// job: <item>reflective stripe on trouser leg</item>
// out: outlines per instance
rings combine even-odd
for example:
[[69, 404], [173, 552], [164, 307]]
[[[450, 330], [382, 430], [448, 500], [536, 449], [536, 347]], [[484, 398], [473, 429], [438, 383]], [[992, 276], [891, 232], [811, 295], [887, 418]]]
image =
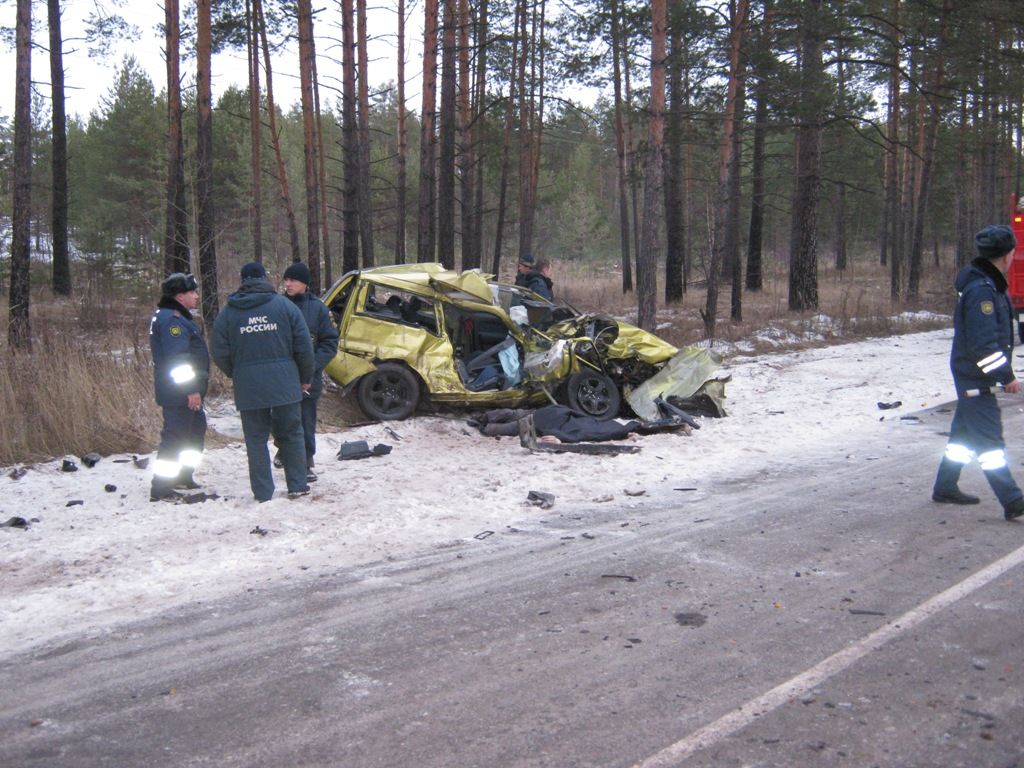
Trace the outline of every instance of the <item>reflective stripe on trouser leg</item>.
[[180, 463], [176, 461], [158, 458], [154, 463], [154, 476], [158, 478], [167, 479], [176, 478], [181, 468]]
[[979, 464], [984, 471], [998, 470], [1006, 467], [1005, 451], [997, 449], [981, 453], [978, 457]]
[[180, 463], [185, 469], [195, 469], [200, 463], [202, 459], [202, 452], [192, 449], [186, 449], [181, 451], [179, 455]]
[[962, 464], [968, 464], [972, 460], [973, 452], [967, 446], [951, 442], [947, 444], [945, 452], [945, 459]]

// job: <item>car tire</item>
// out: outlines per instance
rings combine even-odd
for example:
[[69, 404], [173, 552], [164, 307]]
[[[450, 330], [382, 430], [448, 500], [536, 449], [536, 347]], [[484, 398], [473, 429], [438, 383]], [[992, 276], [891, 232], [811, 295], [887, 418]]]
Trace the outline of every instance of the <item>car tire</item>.
[[360, 379], [357, 389], [357, 399], [360, 407], [368, 417], [382, 421], [405, 419], [412, 415], [418, 406], [420, 395], [420, 384], [415, 375], [408, 369], [396, 363], [380, 363], [377, 368]]
[[586, 414], [598, 420], [608, 420], [618, 416], [621, 405], [621, 395], [617, 387], [609, 377], [596, 371], [587, 370], [575, 373], [566, 381], [565, 394], [569, 407]]

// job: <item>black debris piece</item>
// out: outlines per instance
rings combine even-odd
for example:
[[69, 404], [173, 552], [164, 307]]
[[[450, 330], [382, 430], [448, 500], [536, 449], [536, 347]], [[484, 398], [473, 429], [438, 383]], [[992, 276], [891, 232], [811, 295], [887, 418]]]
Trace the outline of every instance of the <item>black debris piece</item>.
[[117, 463], [121, 464], [125, 463], [129, 463], [133, 461], [133, 459], [123, 458], [117, 458], [119, 459], [114, 459], [113, 458], [112, 463]]
[[81, 462], [88, 468], [92, 468], [101, 460], [101, 456], [93, 451], [81, 456]]
[[[700, 429], [700, 425], [681, 407], [664, 399], [660, 395], [653, 400], [659, 411], [665, 419], [685, 424], [693, 429]], [[721, 415], [716, 412], [708, 415], [717, 416]]]
[[474, 536], [474, 538], [478, 540], [482, 540], [487, 538], [494, 534], [494, 531], [488, 530], [484, 530]]
[[918, 416], [910, 415], [904, 415], [899, 417], [901, 421], [915, 422], [919, 422], [922, 420]]
[[337, 457], [340, 460], [351, 460], [368, 458], [387, 455], [391, 452], [392, 446], [379, 443], [371, 449], [368, 445], [367, 441], [352, 441], [341, 444]]
[[681, 626], [692, 627], [701, 627], [706, 623], [707, 617], [703, 614], [696, 612], [679, 612], [674, 614], [675, 621]]
[[8, 475], [11, 480], [18, 480], [22, 477], [27, 473], [27, 469], [24, 467], [18, 467], [10, 471]]
[[69, 459], [65, 459], [62, 461], [61, 470], [63, 472], [73, 472], [78, 471], [79, 467], [75, 462]]
[[902, 401], [894, 401], [892, 402], [877, 402], [878, 409], [883, 410], [888, 410], [898, 408], [902, 406]]
[[675, 488], [672, 490], [676, 491], [680, 491], [687, 492], [695, 491], [699, 490], [695, 487], [678, 487], [680, 488]]
[[258, 525], [250, 531], [250, 534], [257, 535], [264, 537], [268, 535], [269, 531], [265, 529]]
[[26, 529], [29, 527], [29, 523], [25, 518], [17, 516], [13, 516], [3, 523], [0, 523], [0, 527], [4, 527]]
[[392, 428], [388, 426], [384, 426], [384, 431], [388, 436], [397, 441], [401, 441], [402, 439], [400, 435]]
[[555, 496], [551, 493], [530, 490], [527, 496], [527, 502], [534, 506], [538, 506], [543, 509], [549, 509], [555, 504]]
[[70, 507], [84, 505], [84, 500], [80, 499], [74, 499], [68, 501], [65, 506]]
[[180, 501], [185, 504], [190, 504], [201, 503], [210, 500], [215, 500], [219, 498], [218, 494], [212, 493], [199, 492], [194, 494], [185, 495]]
[[646, 494], [646, 489], [624, 489], [623, 491], [625, 495], [633, 497], [637, 497], [642, 496]]
[[886, 616], [885, 612], [873, 610], [857, 609], [852, 608], [848, 610], [851, 615], [874, 616]]
[[615, 574], [602, 574], [600, 578], [611, 579], [619, 579], [624, 580], [630, 582], [636, 582], [637, 578], [633, 576], [629, 575]]
[[117, 491], [117, 486], [109, 483], [104, 485], [105, 492], [112, 493]]
[[149, 461], [149, 457], [139, 457], [133, 455], [132, 460], [134, 464], [137, 468], [144, 469], [148, 468]]

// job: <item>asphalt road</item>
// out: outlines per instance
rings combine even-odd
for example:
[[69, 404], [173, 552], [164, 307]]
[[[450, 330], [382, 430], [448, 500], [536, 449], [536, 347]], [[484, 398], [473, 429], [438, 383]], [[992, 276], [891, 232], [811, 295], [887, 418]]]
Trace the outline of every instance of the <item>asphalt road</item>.
[[[950, 414], [927, 413], [894, 444], [868, 446], [830, 464], [808, 466], [795, 455], [788, 471], [685, 493], [670, 508], [633, 511], [604, 507], [569, 516], [552, 509], [543, 523], [403, 561], [346, 570], [177, 611], [114, 632], [0, 658], [0, 765], [14, 767], [166, 766], [515, 767], [796, 766], [959, 766], [1003, 768], [1024, 763], [1024, 523], [1006, 523], [976, 467], [966, 474], [961, 487], [982, 494], [983, 504], [969, 509], [935, 505], [927, 498]], [[1003, 407], [1016, 475], [1024, 478], [1024, 414]]]

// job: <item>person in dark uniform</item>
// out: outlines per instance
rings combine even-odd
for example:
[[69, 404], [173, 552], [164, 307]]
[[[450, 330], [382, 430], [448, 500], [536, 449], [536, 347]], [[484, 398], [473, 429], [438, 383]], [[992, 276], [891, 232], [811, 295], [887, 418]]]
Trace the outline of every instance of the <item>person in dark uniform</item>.
[[330, 313], [325, 304], [308, 290], [312, 275], [307, 265], [299, 261], [289, 265], [284, 272], [283, 277], [285, 294], [301, 312], [307, 324], [314, 349], [315, 369], [311, 385], [302, 400], [301, 411], [307, 471], [307, 481], [316, 481], [314, 458], [316, 451], [316, 426], [318, 401], [323, 389], [323, 370], [336, 355], [339, 341], [339, 332], [330, 319]]
[[976, 457], [988, 482], [1003, 507], [1006, 521], [1024, 516], [1024, 495], [1009, 472], [1005, 453], [1000, 412], [995, 393], [998, 387], [1009, 393], [1021, 393], [1022, 387], [1011, 368], [1014, 333], [1013, 309], [1007, 293], [1007, 275], [1017, 243], [1011, 229], [1004, 225], [991, 225], [979, 231], [974, 239], [979, 256], [958, 272], [955, 283], [959, 296], [954, 318], [954, 335], [950, 363], [958, 399], [946, 449], [936, 477], [932, 498], [936, 503], [977, 504], [981, 499], [958, 489], [958, 481], [962, 469]]
[[177, 488], [199, 488], [192, 474], [201, 460], [207, 424], [203, 403], [206, 394], [209, 374], [209, 353], [199, 325], [190, 313], [198, 304], [197, 282], [192, 274], [172, 273], [161, 283], [161, 299], [149, 325], [149, 339], [154, 369], [155, 400], [163, 412], [163, 422], [150, 493], [151, 501], [180, 499]]
[[525, 254], [520, 257], [517, 267], [517, 274], [515, 280], [515, 285], [526, 288], [549, 300], [553, 299], [549, 283], [541, 273], [537, 271], [534, 257], [529, 254]]
[[227, 305], [218, 315], [213, 327], [211, 350], [214, 362], [233, 380], [235, 403], [240, 413], [248, 460], [250, 485], [255, 498], [261, 502], [270, 500], [275, 490], [267, 441], [271, 433], [280, 447], [289, 498], [308, 494], [301, 416], [301, 399], [310, 387], [314, 371], [314, 355], [308, 327], [301, 313], [291, 301], [276, 292], [268, 281], [265, 269], [255, 261], [242, 266], [240, 289], [228, 298]]

